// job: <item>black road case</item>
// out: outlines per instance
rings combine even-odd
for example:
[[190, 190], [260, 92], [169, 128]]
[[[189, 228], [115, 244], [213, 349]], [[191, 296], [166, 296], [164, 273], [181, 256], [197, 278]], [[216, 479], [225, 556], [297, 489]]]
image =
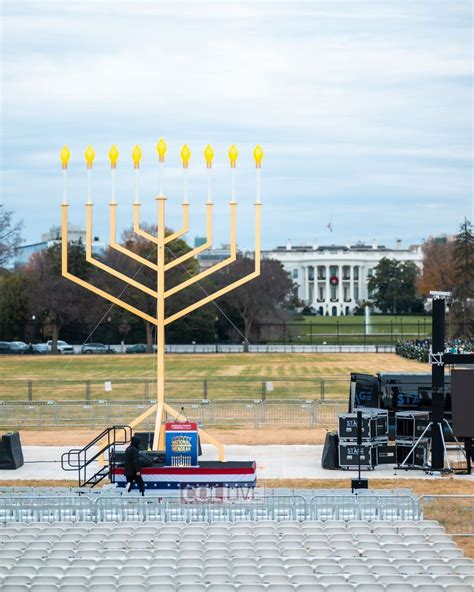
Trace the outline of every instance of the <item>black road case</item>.
[[[396, 440], [409, 440], [414, 442], [422, 435], [429, 423], [429, 413], [420, 411], [406, 411], [404, 412], [398, 412], [395, 414], [396, 430]], [[430, 437], [431, 428], [424, 434], [424, 438]]]
[[[361, 426], [362, 440], [387, 440], [387, 412], [382, 410], [375, 410], [379, 413], [362, 411]], [[356, 413], [339, 414], [339, 438], [342, 440], [349, 440], [353, 441], [357, 440], [357, 433], [358, 421]]]
[[[428, 465], [429, 439], [422, 439], [410, 454], [410, 452], [415, 443], [404, 440], [396, 442], [396, 447], [397, 465], [399, 468], [423, 468]], [[404, 463], [402, 467], [402, 463]]]
[[361, 469], [374, 469], [377, 463], [377, 446], [370, 442], [365, 442], [360, 446], [353, 442], [339, 442], [339, 464], [342, 469], [357, 469], [359, 465], [359, 454], [360, 456], [360, 463]]

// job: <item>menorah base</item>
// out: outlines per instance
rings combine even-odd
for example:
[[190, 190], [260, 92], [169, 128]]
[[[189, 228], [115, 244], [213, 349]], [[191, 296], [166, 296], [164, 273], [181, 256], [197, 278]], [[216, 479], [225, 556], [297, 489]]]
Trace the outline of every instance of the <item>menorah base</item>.
[[[252, 461], [230, 461], [226, 462], [214, 461], [201, 461], [197, 467], [169, 467], [160, 462], [150, 467], [141, 468], [141, 474], [147, 489], [172, 490], [186, 490], [190, 488], [210, 489], [225, 488], [254, 488], [256, 484], [256, 463]], [[124, 489], [127, 485], [123, 467], [116, 467], [111, 470], [111, 480]]]

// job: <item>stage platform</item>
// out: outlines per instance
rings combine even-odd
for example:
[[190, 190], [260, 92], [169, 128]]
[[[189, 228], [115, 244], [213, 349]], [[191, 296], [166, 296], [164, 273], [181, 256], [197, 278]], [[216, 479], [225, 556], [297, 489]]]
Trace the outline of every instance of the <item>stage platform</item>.
[[[350, 479], [355, 476], [355, 471], [325, 470], [321, 468], [322, 445], [264, 445], [258, 446], [226, 445], [225, 450], [227, 461], [256, 461], [258, 481], [266, 479], [286, 480], [291, 479]], [[76, 480], [76, 472], [63, 472], [60, 462], [61, 454], [70, 450], [73, 446], [62, 447], [40, 446], [23, 446], [25, 465], [19, 469], [14, 471], [0, 470], [0, 480], [41, 480], [72, 481]], [[436, 479], [440, 477], [428, 475], [422, 471], [414, 471], [396, 470], [393, 465], [380, 465], [373, 471], [362, 471], [370, 479]], [[211, 461], [216, 459], [215, 449], [209, 445], [203, 445], [203, 459]], [[456, 479], [474, 481], [474, 475], [470, 476], [455, 475], [450, 478]], [[98, 464], [90, 468], [98, 470]]]
[[[170, 467], [163, 464], [156, 464], [150, 467], [145, 467], [140, 470], [147, 489], [180, 489], [184, 487], [246, 487], [251, 488], [256, 486], [256, 463], [251, 461], [230, 461], [226, 462], [212, 461], [200, 461], [198, 467]], [[123, 466], [112, 469], [113, 480], [120, 487], [127, 487]], [[132, 488], [137, 488], [135, 483]]]

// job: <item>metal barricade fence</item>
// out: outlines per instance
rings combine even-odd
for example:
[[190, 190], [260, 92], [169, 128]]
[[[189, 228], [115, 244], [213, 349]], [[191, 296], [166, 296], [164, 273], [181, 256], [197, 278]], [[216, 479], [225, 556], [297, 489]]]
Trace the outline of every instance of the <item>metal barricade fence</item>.
[[96, 513], [94, 500], [86, 496], [67, 496], [63, 495], [49, 496], [33, 496], [17, 495], [13, 497], [6, 495], [0, 495], [0, 522], [6, 523], [11, 522], [96, 522]]
[[424, 495], [420, 497], [420, 506], [425, 520], [435, 520], [440, 522], [445, 528], [447, 532], [453, 536], [465, 536], [474, 537], [474, 495], [449, 495]]
[[253, 521], [270, 520], [274, 521], [335, 520], [422, 520], [422, 513], [417, 499], [411, 495], [317, 495], [310, 499], [298, 495], [282, 496], [252, 496], [245, 500], [238, 497], [234, 500], [218, 499], [190, 503], [181, 497], [171, 498], [157, 495], [137, 496], [97, 495], [4, 495], [0, 496], [0, 522], [138, 522], [150, 521], [171, 522], [178, 521], [182, 522]]
[[421, 512], [417, 498], [410, 495], [335, 495], [328, 496], [316, 495], [311, 499], [310, 512], [312, 520], [384, 520], [421, 520]]
[[[203, 426], [263, 427], [277, 425], [293, 425], [297, 424], [301, 427], [311, 428], [320, 426], [330, 428], [336, 426], [338, 414], [347, 410], [347, 403], [343, 401], [322, 402], [309, 400], [277, 401], [245, 401], [194, 402], [182, 401], [169, 401], [176, 407], [184, 407], [186, 415]], [[150, 406], [150, 402], [139, 404], [72, 404], [67, 402], [50, 404], [4, 404], [0, 406], [0, 429], [92, 428], [101, 429], [111, 425], [126, 425]], [[143, 424], [144, 429], [153, 428], [153, 418]]]

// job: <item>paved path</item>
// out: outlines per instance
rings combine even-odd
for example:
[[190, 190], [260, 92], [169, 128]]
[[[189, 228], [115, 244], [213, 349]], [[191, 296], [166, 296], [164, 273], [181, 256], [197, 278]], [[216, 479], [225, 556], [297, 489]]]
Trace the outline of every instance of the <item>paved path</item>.
[[[227, 460], [257, 460], [257, 474], [259, 479], [347, 479], [355, 476], [356, 471], [338, 471], [322, 470], [321, 465], [322, 445], [277, 445], [257, 446], [227, 445], [225, 448]], [[63, 472], [60, 462], [61, 454], [71, 447], [23, 446], [25, 465], [16, 471], [0, 471], [0, 481], [9, 480], [75, 480], [77, 472]], [[428, 475], [421, 471], [413, 471], [397, 470], [391, 465], [380, 465], [373, 471], [364, 471], [364, 475], [370, 478], [393, 479], [436, 479], [436, 476]], [[203, 445], [203, 459], [210, 460], [217, 458], [211, 445]], [[474, 476], [455, 476], [458, 478], [474, 480]]]

